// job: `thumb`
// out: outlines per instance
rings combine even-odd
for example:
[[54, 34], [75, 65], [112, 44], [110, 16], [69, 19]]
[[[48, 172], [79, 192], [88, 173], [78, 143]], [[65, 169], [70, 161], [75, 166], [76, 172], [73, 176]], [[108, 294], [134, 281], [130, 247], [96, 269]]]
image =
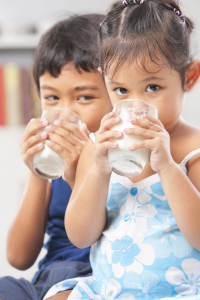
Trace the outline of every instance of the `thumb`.
[[88, 129], [86, 124], [84, 123], [83, 122], [80, 126], [80, 130], [81, 129], [84, 134], [85, 132], [85, 135], [89, 138], [90, 131]]

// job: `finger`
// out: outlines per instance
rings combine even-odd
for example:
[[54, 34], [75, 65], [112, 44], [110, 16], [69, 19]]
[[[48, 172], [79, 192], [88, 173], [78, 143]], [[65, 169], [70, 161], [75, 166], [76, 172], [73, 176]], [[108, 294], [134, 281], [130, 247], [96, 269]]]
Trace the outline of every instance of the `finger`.
[[[67, 141], [73, 146], [82, 149], [83, 145], [84, 145], [88, 138], [86, 140], [85, 138], [82, 140], [77, 138], [72, 132], [67, 130], [60, 127], [55, 126], [51, 125], [52, 126], [47, 126], [45, 129], [48, 131], [50, 139], [51, 139], [51, 136], [54, 137], [53, 141], [59, 144], [62, 143], [63, 145], [65, 139]], [[57, 136], [57, 141], [56, 138], [54, 135], [58, 135]], [[58, 138], [61, 137], [61, 139]]]
[[164, 128], [164, 127], [160, 120], [159, 119], [154, 117], [150, 115], [144, 115], [140, 118], [143, 119], [147, 119], [151, 122], [158, 125], [163, 128]]
[[158, 137], [159, 133], [159, 132], [151, 130], [144, 128], [138, 127], [134, 127], [136, 128], [126, 128], [124, 129], [124, 133], [128, 135], [139, 136], [144, 137], [146, 139], [153, 139], [157, 137]]
[[84, 123], [83, 122], [80, 126], [81, 131], [89, 138], [90, 131], [88, 129], [86, 124]]
[[102, 122], [101, 123], [100, 129], [99, 130], [99, 134], [101, 134], [109, 130], [114, 126], [120, 123], [121, 123], [121, 118], [119, 117], [115, 118], [111, 118]]
[[31, 137], [22, 145], [21, 149], [21, 153], [22, 155], [26, 153], [28, 150], [29, 149], [33, 147], [35, 145], [39, 143], [40, 143], [48, 138], [48, 133], [45, 131], [42, 132], [42, 133], [35, 135]]
[[156, 124], [147, 119], [143, 119], [137, 118], [139, 119], [132, 119], [131, 122], [133, 125], [139, 126], [143, 128], [150, 129], [154, 131], [161, 132], [159, 131], [163, 131], [164, 128], [160, 122], [160, 124]]
[[[82, 149], [81, 147], [77, 147], [75, 146], [69, 141], [62, 137], [58, 135], [53, 133], [49, 133], [49, 137], [48, 142], [48, 144], [50, 140], [52, 143], [52, 145], [56, 145], [57, 148], [60, 152], [60, 146], [63, 149], [69, 152], [70, 153], [72, 153], [78, 149], [78, 150], [82, 150], [83, 146], [82, 145]], [[57, 151], [54, 149], [53, 149], [53, 150]], [[59, 147], [57, 147], [58, 145]]]
[[139, 149], [146, 148], [150, 148], [148, 149], [152, 150], [156, 147], [155, 146], [154, 140], [144, 140], [140, 141], [136, 143], [135, 143], [129, 147], [128, 148], [129, 151], [135, 151]]
[[25, 132], [22, 139], [20, 143], [21, 148], [23, 144], [32, 136], [36, 134], [40, 131], [44, 129], [49, 123], [45, 118], [40, 118], [36, 119], [31, 119], [27, 126], [25, 130]]
[[107, 141], [109, 142], [106, 142], [102, 143], [97, 145], [99, 146], [96, 146], [96, 151], [99, 152], [105, 152], [105, 150], [112, 149], [116, 149], [118, 146], [119, 145], [115, 142], [111, 142]]
[[23, 155], [23, 161], [25, 162], [29, 162], [27, 161], [33, 160], [33, 156], [37, 153], [43, 150], [44, 148], [44, 144], [42, 143], [40, 143], [36, 145], [31, 148], [28, 149]]
[[109, 140], [117, 140], [123, 138], [123, 134], [124, 136], [123, 132], [119, 131], [115, 131], [111, 130], [113, 131], [107, 131], [99, 136], [98, 137], [96, 140], [97, 143], [101, 143], [105, 142]]
[[86, 134], [81, 130], [80, 126], [78, 126], [74, 124], [63, 121], [56, 120], [54, 123], [55, 126], [58, 127], [62, 128], [70, 132], [76, 137], [81, 140], [86, 141], [87, 141], [88, 138]]

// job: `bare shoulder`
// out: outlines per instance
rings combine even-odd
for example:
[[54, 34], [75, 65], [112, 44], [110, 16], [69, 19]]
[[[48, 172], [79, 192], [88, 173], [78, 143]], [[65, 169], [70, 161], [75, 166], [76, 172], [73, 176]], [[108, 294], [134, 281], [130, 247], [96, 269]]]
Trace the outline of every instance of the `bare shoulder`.
[[[174, 158], [177, 163], [181, 163], [182, 160], [189, 154], [194, 151], [198, 149], [200, 149], [200, 128], [197, 127], [185, 121], [182, 121], [180, 129], [177, 132], [172, 138], [173, 143], [172, 144], [172, 153]], [[200, 158], [200, 154], [197, 154], [195, 160]]]
[[94, 142], [90, 139], [88, 139], [81, 153], [78, 163], [76, 174], [75, 182], [71, 198], [70, 200], [75, 197], [86, 176], [88, 171], [94, 162]]

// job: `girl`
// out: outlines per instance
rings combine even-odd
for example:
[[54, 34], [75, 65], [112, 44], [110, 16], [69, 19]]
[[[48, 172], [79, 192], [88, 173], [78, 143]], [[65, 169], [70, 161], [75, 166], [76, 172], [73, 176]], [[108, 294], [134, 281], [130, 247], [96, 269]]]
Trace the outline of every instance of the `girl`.
[[[152, 117], [132, 120], [132, 124], [139, 125], [135, 128], [128, 128], [121, 132], [108, 129], [121, 122], [120, 118], [115, 118], [113, 113], [107, 114], [103, 119], [95, 140], [94, 163], [86, 168], [90, 170], [83, 172], [88, 151], [92, 147], [89, 142], [82, 153], [77, 174], [76, 182], [65, 217], [66, 231], [71, 241], [78, 247], [83, 248], [92, 245], [90, 257], [93, 271], [93, 277], [80, 280], [68, 299], [171, 299], [180, 298], [199, 299], [200, 295], [200, 180], [200, 130], [184, 121], [181, 116], [185, 92], [192, 91], [200, 76], [200, 61], [192, 59], [190, 38], [194, 25], [183, 13], [175, 0], [128, 0], [116, 2], [102, 24], [100, 31], [101, 45], [100, 50], [103, 74], [109, 95], [113, 104], [125, 99], [141, 99], [155, 106], [159, 113], [159, 120]], [[149, 148], [151, 152], [150, 160], [141, 174], [131, 178], [122, 177], [111, 172], [107, 155], [108, 149], [116, 149], [118, 145], [113, 139], [123, 138], [124, 133], [128, 135], [143, 136], [145, 140], [132, 145], [128, 150], [133, 151], [142, 148]], [[65, 288], [70, 282], [64, 282]]]

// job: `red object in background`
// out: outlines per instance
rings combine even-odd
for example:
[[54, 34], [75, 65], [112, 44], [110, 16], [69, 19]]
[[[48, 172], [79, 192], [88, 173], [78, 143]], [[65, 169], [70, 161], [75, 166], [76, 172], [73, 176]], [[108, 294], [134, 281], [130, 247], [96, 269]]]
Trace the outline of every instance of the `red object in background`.
[[3, 72], [3, 68], [4, 67], [0, 66], [0, 126], [1, 126], [5, 125], [6, 121], [5, 123], [5, 100], [4, 83]]

